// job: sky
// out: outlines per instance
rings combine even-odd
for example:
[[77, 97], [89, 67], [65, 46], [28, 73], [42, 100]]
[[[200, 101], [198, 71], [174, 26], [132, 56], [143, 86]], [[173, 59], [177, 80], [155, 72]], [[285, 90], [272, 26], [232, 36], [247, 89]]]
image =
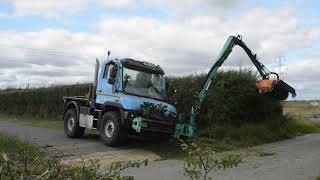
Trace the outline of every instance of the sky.
[[[95, 59], [106, 60], [107, 51], [111, 49], [111, 58], [130, 58], [147, 61], [161, 65], [168, 76], [204, 73], [208, 71], [221, 49], [228, 36], [240, 34], [247, 45], [271, 71], [279, 72], [279, 56], [282, 60], [281, 73], [284, 80], [289, 84], [296, 88], [298, 94], [297, 99], [320, 99], [320, 33], [320, 1], [316, 0], [200, 0], [54, 0], [0, 0], [0, 88], [32, 86], [33, 87], [46, 86], [54, 84], [66, 84], [88, 82], [92, 81]], [[250, 61], [240, 48], [235, 48], [223, 68], [238, 68], [250, 66]]]

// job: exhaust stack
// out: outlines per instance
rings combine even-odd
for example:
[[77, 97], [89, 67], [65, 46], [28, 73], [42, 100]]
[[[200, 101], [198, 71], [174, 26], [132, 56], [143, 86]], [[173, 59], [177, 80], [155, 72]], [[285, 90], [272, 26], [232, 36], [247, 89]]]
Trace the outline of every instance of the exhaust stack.
[[97, 59], [96, 58], [95, 71], [93, 84], [92, 95], [92, 100], [95, 100], [96, 96], [97, 84], [98, 79], [99, 65], [99, 60]]

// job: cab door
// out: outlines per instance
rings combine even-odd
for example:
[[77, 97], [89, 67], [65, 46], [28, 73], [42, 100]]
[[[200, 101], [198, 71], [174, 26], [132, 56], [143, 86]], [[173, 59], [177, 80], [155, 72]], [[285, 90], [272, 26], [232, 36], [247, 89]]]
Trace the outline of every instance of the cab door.
[[114, 84], [112, 83], [110, 83], [110, 79], [114, 79], [112, 80], [116, 81], [116, 79], [110, 77], [111, 73], [110, 73], [115, 66], [115, 63], [111, 62], [106, 64], [104, 70], [103, 69], [103, 74], [101, 75], [101, 79], [99, 85], [97, 89], [97, 95], [112, 94], [114, 91]]

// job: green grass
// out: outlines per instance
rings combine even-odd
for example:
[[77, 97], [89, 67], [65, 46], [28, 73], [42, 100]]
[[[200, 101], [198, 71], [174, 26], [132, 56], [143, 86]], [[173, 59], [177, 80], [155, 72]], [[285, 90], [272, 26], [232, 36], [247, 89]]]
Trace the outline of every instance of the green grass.
[[311, 105], [309, 101], [288, 101], [283, 103], [284, 109], [284, 113], [288, 113], [292, 114], [296, 116], [303, 117], [308, 117], [320, 115], [320, 106], [315, 106]]
[[28, 116], [10, 115], [0, 114], [0, 121], [4, 121], [18, 123], [22, 123], [24, 124], [33, 126], [50, 128], [57, 129], [63, 129], [63, 120], [54, 119], [36, 118]]
[[[241, 125], [237, 126], [231, 125], [219, 125], [202, 130], [199, 131], [196, 140], [208, 145], [215, 149], [218, 153], [219, 152], [234, 150], [238, 150], [243, 148], [247, 148], [292, 138], [301, 135], [315, 133], [320, 133], [320, 123], [312, 121], [307, 119], [301, 118], [294, 116], [286, 115], [283, 119], [264, 122], [254, 123], [245, 123]], [[179, 146], [179, 143], [175, 142], [161, 142], [163, 143], [146, 144], [145, 148], [159, 155], [163, 159], [182, 159], [185, 155]], [[257, 154], [260, 156], [265, 156], [272, 155], [275, 153], [266, 152], [262, 152]]]
[[65, 179], [128, 179], [121, 175], [124, 170], [129, 168], [142, 166], [146, 162], [142, 161], [127, 161], [129, 162], [113, 161], [109, 167], [102, 167], [98, 159], [94, 160], [88, 160], [88, 162], [83, 161], [82, 163], [74, 164], [66, 164], [61, 161], [63, 160], [55, 155], [44, 154], [39, 147], [23, 142], [15, 137], [0, 133], [0, 179], [43, 179], [54, 180], [58, 179], [62, 180]]
[[[19, 155], [24, 154], [28, 156], [29, 157], [34, 157], [39, 156], [43, 154], [39, 148], [29, 143], [25, 142], [24, 142], [13, 136], [8, 135], [1, 133], [0, 134], [0, 153], [5, 153], [11, 158], [15, 160], [17, 160], [20, 158]], [[2, 159], [3, 158], [0, 158], [0, 162]]]
[[199, 136], [201, 137], [213, 139], [223, 143], [237, 147], [249, 147], [258, 145], [282, 140], [294, 137], [300, 135], [314, 133], [320, 133], [320, 123], [316, 122], [306, 119], [286, 115], [283, 119], [279, 120], [271, 120], [266, 122], [252, 123], [245, 123], [239, 126], [229, 125], [217, 125], [216, 127], [212, 127], [199, 132]]

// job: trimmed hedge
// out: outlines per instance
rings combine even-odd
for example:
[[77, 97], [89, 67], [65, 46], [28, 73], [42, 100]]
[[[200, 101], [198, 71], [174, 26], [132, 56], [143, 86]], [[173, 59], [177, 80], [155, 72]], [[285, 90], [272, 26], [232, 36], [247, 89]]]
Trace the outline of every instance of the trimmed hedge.
[[[282, 105], [277, 101], [265, 96], [259, 94], [255, 87], [256, 77], [252, 72], [245, 71], [227, 71], [218, 74], [210, 88], [199, 115], [198, 120], [200, 127], [211, 126], [215, 124], [230, 124], [239, 125], [245, 122], [260, 122], [272, 119], [279, 119], [282, 115]], [[38, 118], [51, 118], [56, 119], [60, 118], [63, 110], [63, 105], [62, 96], [68, 96], [83, 95], [88, 93], [90, 84], [77, 84], [73, 85], [67, 85], [33, 89], [0, 91], [0, 113], [6, 114], [29, 115]], [[198, 92], [205, 78], [205, 75], [197, 75], [195, 76], [170, 77], [169, 98], [170, 103], [177, 102], [176, 108], [180, 112], [189, 113], [194, 99], [194, 95]], [[174, 89], [177, 89], [177, 93], [173, 93]]]
[[[212, 83], [198, 117], [198, 124], [203, 127], [206, 126], [210, 126], [214, 124], [230, 124], [239, 125], [248, 122], [259, 122], [268, 121], [274, 119], [279, 119], [282, 115], [282, 106], [280, 102], [268, 96], [261, 95], [258, 91], [255, 86], [257, 79], [256, 75], [249, 71], [228, 71], [226, 72], [220, 72], [216, 77]], [[194, 100], [194, 96], [199, 90], [205, 79], [205, 75], [196, 75], [198, 76], [176, 77], [172, 77], [170, 80], [170, 93], [174, 88], [178, 89], [176, 94], [169, 94], [172, 102], [176, 101], [178, 112], [182, 112], [189, 113]]]
[[6, 91], [7, 90], [0, 91], [0, 113], [14, 115], [26, 115], [38, 118], [42, 118], [57, 119], [61, 117], [63, 110], [63, 96], [74, 96], [83, 95], [87, 93], [90, 86], [89, 84], [73, 84], [75, 85], [52, 86], [53, 87], [43, 88], [30, 89], [18, 90], [19, 89]]

